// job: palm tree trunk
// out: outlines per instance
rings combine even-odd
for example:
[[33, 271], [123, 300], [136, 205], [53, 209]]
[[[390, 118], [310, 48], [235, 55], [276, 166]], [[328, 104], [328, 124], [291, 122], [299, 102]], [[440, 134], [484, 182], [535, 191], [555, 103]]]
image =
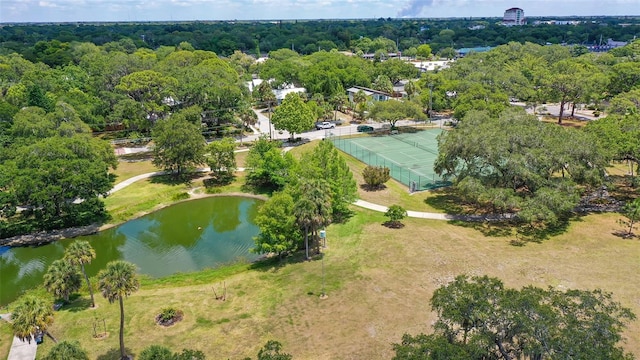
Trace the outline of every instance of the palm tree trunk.
[[81, 268], [85, 278], [90, 295], [92, 304], [92, 308], [95, 308], [95, 303], [94, 296], [89, 279], [84, 266], [84, 263], [81, 263]]
[[305, 226], [305, 242], [306, 256], [306, 260], [309, 260], [309, 247], [308, 236], [309, 232], [308, 230], [308, 226]]
[[124, 343], [124, 311], [123, 300], [122, 296], [119, 296], [120, 314], [120, 326], [119, 339], [121, 355], [121, 359], [124, 360], [128, 360], [128, 356], [126, 355]]
[[47, 331], [45, 331], [45, 334], [55, 343], [57, 343], [57, 339], [50, 333]]

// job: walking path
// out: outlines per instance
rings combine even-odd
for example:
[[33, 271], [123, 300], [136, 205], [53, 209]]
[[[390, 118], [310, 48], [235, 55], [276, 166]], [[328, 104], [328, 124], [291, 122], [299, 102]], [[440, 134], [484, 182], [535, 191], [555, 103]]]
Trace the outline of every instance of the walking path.
[[[14, 336], [7, 360], [32, 360], [36, 359], [37, 345], [34, 339], [31, 342], [23, 341]], [[10, 322], [10, 314], [0, 314], [0, 318], [6, 321]]]
[[[440, 213], [436, 213], [412, 211], [407, 211], [407, 217], [437, 220], [443, 220], [447, 221], [451, 220], [474, 221], [494, 221], [509, 218], [509, 215], [503, 216], [489, 216], [467, 215], [453, 215]], [[139, 175], [123, 181], [115, 185], [113, 189], [108, 193], [111, 194], [124, 188], [138, 181], [152, 177], [167, 174], [163, 171], [158, 171]], [[360, 207], [380, 212], [386, 212], [388, 207], [372, 203], [362, 200], [356, 200], [353, 204]], [[202, 168], [197, 170], [199, 172], [207, 172], [211, 170], [208, 168]], [[237, 171], [244, 171], [244, 168], [238, 168]]]

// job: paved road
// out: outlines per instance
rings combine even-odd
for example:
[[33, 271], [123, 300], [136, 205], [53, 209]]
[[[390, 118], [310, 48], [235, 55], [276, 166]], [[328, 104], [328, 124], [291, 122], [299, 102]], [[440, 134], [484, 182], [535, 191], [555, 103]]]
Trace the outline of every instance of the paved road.
[[[575, 118], [581, 120], [595, 120], [599, 118], [594, 116], [593, 115], [593, 111], [589, 110], [580, 110], [576, 109], [575, 114]], [[560, 108], [559, 104], [545, 104], [543, 105], [538, 105], [537, 108], [544, 106], [547, 110], [542, 113], [557, 117], [559, 116]], [[511, 102], [512, 105], [517, 106], [524, 107], [527, 113], [533, 114], [533, 107], [528, 106], [524, 103], [516, 102]], [[571, 107], [569, 103], [569, 107], [565, 107], [563, 114], [563, 118], [569, 117], [571, 114]], [[607, 116], [603, 112], [600, 116], [601, 117]], [[537, 114], [541, 114], [538, 111]]]

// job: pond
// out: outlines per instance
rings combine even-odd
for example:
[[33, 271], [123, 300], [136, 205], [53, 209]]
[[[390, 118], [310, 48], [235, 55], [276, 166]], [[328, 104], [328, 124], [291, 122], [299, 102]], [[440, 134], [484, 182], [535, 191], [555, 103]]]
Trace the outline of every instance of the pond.
[[[178, 273], [191, 272], [207, 268], [212, 268], [240, 261], [253, 261], [259, 256], [248, 251], [255, 245], [252, 238], [259, 233], [259, 228], [253, 222], [262, 201], [253, 198], [233, 196], [221, 196], [179, 203], [91, 236], [77, 238], [89, 241], [97, 256], [87, 268], [88, 276], [94, 276], [110, 261], [120, 259], [136, 264], [140, 273], [156, 278]], [[43, 275], [50, 264], [55, 260], [62, 258], [65, 248], [76, 239], [66, 239], [42, 246], [14, 248], [0, 247], [0, 305], [5, 305], [14, 300], [24, 291], [42, 284]]]

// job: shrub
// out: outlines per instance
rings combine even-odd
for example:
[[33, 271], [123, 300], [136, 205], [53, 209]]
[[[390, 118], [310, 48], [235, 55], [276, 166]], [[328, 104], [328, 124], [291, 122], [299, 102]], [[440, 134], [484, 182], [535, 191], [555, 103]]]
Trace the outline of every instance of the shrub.
[[179, 310], [172, 307], [163, 308], [159, 314], [157, 315], [155, 319], [158, 324], [164, 326], [169, 326], [181, 320], [183, 316], [183, 311]]
[[374, 189], [381, 188], [383, 184], [387, 182], [390, 178], [390, 169], [386, 167], [378, 166], [367, 166], [363, 171], [363, 177], [366, 184], [370, 189]]
[[390, 220], [384, 224], [393, 228], [399, 228], [403, 226], [401, 222], [407, 215], [407, 211], [402, 207], [398, 205], [391, 205], [385, 215]]
[[173, 359], [174, 356], [170, 349], [164, 346], [160, 345], [151, 345], [142, 350], [138, 358], [140, 360], [164, 360]]
[[191, 198], [190, 197], [189, 193], [185, 192], [181, 192], [172, 196], [172, 200], [174, 201], [178, 201], [183, 200]]

